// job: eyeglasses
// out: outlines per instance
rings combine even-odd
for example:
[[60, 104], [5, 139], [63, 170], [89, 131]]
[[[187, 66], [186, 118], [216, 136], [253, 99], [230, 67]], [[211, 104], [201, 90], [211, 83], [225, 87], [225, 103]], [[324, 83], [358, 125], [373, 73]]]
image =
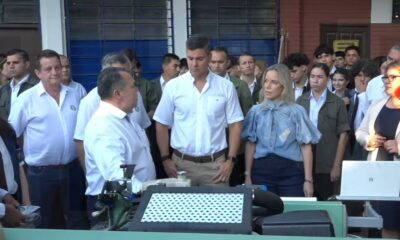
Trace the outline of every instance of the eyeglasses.
[[393, 82], [395, 79], [400, 77], [400, 75], [385, 75], [382, 77], [382, 81], [386, 81], [389, 80], [389, 82]]

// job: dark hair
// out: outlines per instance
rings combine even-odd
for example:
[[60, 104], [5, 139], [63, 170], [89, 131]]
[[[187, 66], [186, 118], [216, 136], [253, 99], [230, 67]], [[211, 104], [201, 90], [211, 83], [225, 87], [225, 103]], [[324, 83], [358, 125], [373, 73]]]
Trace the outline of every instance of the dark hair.
[[121, 50], [120, 49], [120, 53], [121, 53], [127, 57], [131, 62], [133, 61], [137, 61], [137, 56], [135, 50], [134, 50], [130, 48], [125, 48]]
[[299, 67], [304, 65], [308, 66], [310, 62], [309, 58], [303, 53], [292, 53], [285, 58], [282, 63], [286, 65], [290, 70], [293, 70], [294, 67]]
[[333, 55], [334, 53], [334, 51], [332, 47], [327, 45], [328, 44], [322, 44], [320, 45], [315, 49], [314, 53], [314, 57], [319, 58], [317, 57], [325, 53], [326, 54]]
[[199, 35], [194, 35], [187, 39], [186, 44], [186, 48], [189, 50], [203, 49], [208, 53], [210, 52], [211, 48], [209, 40], [207, 37]]
[[5, 63], [6, 63], [7, 57], [6, 55], [1, 53], [0, 56], [0, 70], [2, 70]]
[[238, 58], [234, 56], [229, 56], [230, 60], [230, 66], [227, 68], [230, 68], [234, 66], [236, 66], [240, 63], [238, 63]]
[[386, 63], [387, 57], [388, 56], [378, 56], [372, 59], [380, 68], [381, 66], [385, 61]]
[[178, 61], [179, 61], [179, 57], [175, 54], [171, 53], [169, 53], [165, 54], [162, 58], [162, 65], [168, 64], [174, 59]]
[[110, 99], [112, 96], [114, 91], [125, 87], [126, 83], [121, 74], [121, 72], [125, 72], [129, 73], [129, 72], [122, 68], [111, 67], [107, 67], [101, 71], [98, 77], [97, 85], [98, 89], [97, 90], [99, 95], [102, 100], [106, 99]]
[[10, 50], [6, 52], [6, 56], [16, 55], [20, 55], [23, 59], [25, 62], [29, 61], [29, 55], [25, 50], [21, 49], [14, 49]]
[[312, 66], [310, 69], [310, 74], [311, 72], [314, 68], [321, 68], [325, 74], [327, 78], [328, 77], [329, 79], [330, 74], [329, 76], [330, 71], [329, 67], [326, 64], [322, 63], [317, 63], [313, 65]]
[[187, 59], [186, 58], [182, 58], [181, 60], [180, 58], [180, 66], [181, 68], [185, 67], [188, 68]]
[[0, 119], [0, 132], [3, 134], [0, 134], [6, 137], [15, 137], [15, 133], [13, 129], [9, 123], [7, 123], [9, 122], [1, 118]]
[[351, 46], [346, 47], [344, 53], [345, 51], [345, 55], [348, 51], [352, 50], [355, 50], [359, 56], [361, 55], [361, 51], [359, 47], [354, 45], [349, 45]]
[[352, 80], [352, 76], [351, 71], [344, 68], [337, 68], [333, 74], [331, 75], [333, 78], [333, 75], [338, 74], [344, 75], [342, 76], [344, 77], [346, 81], [351, 82]]
[[240, 58], [243, 56], [248, 56], [252, 57], [254, 63], [255, 61], [255, 60], [254, 56], [247, 52], [243, 52], [245, 53], [240, 54], [238, 58], [238, 62], [237, 60], [239, 66], [240, 62]]
[[229, 54], [227, 49], [226, 48], [222, 46], [217, 46], [219, 47], [215, 47], [211, 50], [213, 51], [220, 52], [224, 52], [229, 59]]
[[379, 75], [380, 75], [380, 71], [379, 67], [373, 60], [365, 59], [361, 59], [354, 64], [352, 68], [352, 73], [353, 77], [357, 76], [358, 73], [362, 72], [367, 76], [371, 78], [373, 78]]
[[344, 58], [345, 57], [345, 53], [342, 51], [337, 51], [333, 54], [336, 56], [343, 57]]
[[36, 60], [36, 68], [37, 70], [41, 70], [41, 64], [40, 62], [42, 58], [57, 58], [60, 62], [60, 57], [58, 53], [55, 51], [50, 49], [47, 49], [43, 50], [37, 55]]

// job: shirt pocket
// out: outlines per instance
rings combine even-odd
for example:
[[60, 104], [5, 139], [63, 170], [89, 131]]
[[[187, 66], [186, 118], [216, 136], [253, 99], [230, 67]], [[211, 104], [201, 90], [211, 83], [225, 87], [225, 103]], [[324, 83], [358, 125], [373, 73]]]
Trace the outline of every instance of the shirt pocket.
[[225, 113], [225, 99], [221, 96], [209, 96], [207, 100], [207, 115], [212, 116], [224, 115]]

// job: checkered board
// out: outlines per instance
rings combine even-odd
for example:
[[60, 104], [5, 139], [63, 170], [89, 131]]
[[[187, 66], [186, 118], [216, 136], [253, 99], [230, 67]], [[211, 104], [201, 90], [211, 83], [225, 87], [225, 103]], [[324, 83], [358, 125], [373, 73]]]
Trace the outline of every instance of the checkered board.
[[143, 216], [140, 222], [175, 222], [198, 223], [242, 223], [243, 201], [244, 197], [243, 194], [225, 193], [214, 194], [202, 193], [184, 193], [180, 194], [166, 193], [154, 193], [151, 197]]
[[134, 231], [158, 231], [181, 232], [199, 232], [222, 233], [244, 233], [246, 234], [251, 232], [251, 214], [252, 194], [251, 190], [243, 187], [173, 187], [151, 186], [146, 191], [142, 197], [140, 205], [128, 229]]

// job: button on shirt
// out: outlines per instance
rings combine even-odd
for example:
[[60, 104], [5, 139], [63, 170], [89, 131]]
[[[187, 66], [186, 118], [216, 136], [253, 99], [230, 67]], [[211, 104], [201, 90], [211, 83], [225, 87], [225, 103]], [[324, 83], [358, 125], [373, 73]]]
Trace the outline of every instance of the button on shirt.
[[11, 94], [11, 107], [17, 98], [18, 94], [18, 93], [20, 90], [21, 85], [28, 80], [29, 76], [29, 74], [22, 79], [17, 83], [19, 84], [15, 84], [14, 80], [13, 78], [10, 82]]
[[135, 164], [134, 172], [133, 176], [142, 182], [155, 179], [155, 169], [150, 152], [148, 140], [144, 131], [141, 127], [127, 118], [127, 114], [118, 108], [108, 103], [102, 101], [97, 111], [87, 125], [84, 140], [86, 168], [87, 172], [86, 176], [88, 184], [86, 195], [96, 195], [100, 193], [106, 180], [117, 180], [123, 178], [123, 172], [119, 165], [123, 164]]
[[73, 139], [73, 133], [75, 128], [78, 105], [75, 94], [71, 88], [61, 85], [60, 99], [58, 105], [53, 97], [48, 94], [44, 88], [42, 82], [40, 82], [20, 95], [11, 110], [9, 120], [16, 133], [18, 138], [23, 134], [24, 143], [23, 148], [26, 161], [28, 165], [39, 166], [66, 164], [77, 158], [76, 148]]
[[233, 85], [230, 81], [215, 74], [210, 71], [206, 79], [206, 84], [200, 93], [194, 84], [195, 80], [189, 72], [183, 74], [167, 84], [163, 92], [161, 100], [157, 108], [154, 116], [154, 120], [162, 124], [172, 127], [171, 134], [171, 146], [183, 153], [194, 156], [202, 156], [217, 152], [227, 147], [226, 138], [226, 129], [227, 125], [244, 120], [243, 116], [239, 103], [236, 91]]
[[311, 121], [314, 125], [314, 126], [318, 128], [318, 120], [319, 112], [326, 100], [327, 93], [327, 89], [325, 89], [318, 100], [315, 99], [313, 93], [313, 91], [311, 91], [310, 98], [310, 109], [309, 116]]
[[[76, 127], [74, 135], [74, 139], [79, 140], [84, 140], [84, 134], [86, 126], [89, 121], [98, 108], [101, 100], [96, 87], [90, 91], [88, 95], [81, 100], [78, 114]], [[150, 120], [145, 110], [142, 98], [138, 91], [138, 96], [137, 107], [133, 109], [133, 113], [129, 115], [132, 120], [137, 123], [144, 129], [150, 126], [151, 124]]]

